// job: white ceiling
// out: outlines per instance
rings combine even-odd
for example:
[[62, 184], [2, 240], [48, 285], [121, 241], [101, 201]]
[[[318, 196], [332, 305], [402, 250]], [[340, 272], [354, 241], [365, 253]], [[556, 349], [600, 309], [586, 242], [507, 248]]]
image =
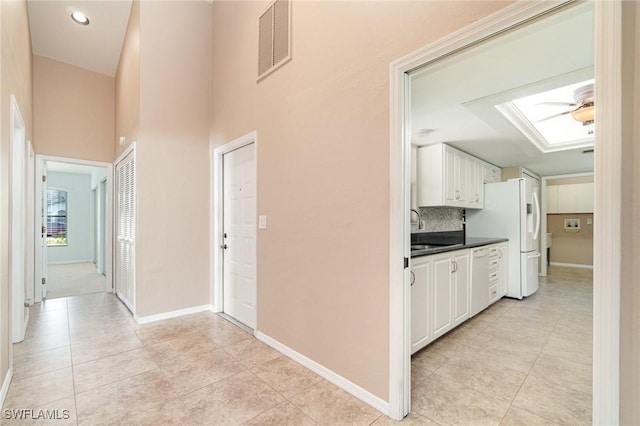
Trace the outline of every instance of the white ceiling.
[[[583, 148], [544, 154], [496, 109], [495, 105], [521, 97], [593, 78], [594, 51], [593, 40], [594, 18], [592, 1], [548, 17], [426, 66], [412, 74], [412, 143], [418, 145], [445, 142], [501, 167], [521, 165], [543, 176], [561, 174], [593, 171], [593, 154], [582, 154]], [[564, 115], [557, 120], [571, 120], [570, 115]], [[550, 107], [550, 115], [558, 112], [557, 107]]]
[[[86, 69], [110, 76], [115, 76], [131, 9], [132, 0], [110, 0], [104, 1], [82, 0], [27, 0], [33, 53]], [[70, 17], [71, 13], [77, 10], [81, 11], [89, 17], [91, 23], [86, 26], [75, 23]]]

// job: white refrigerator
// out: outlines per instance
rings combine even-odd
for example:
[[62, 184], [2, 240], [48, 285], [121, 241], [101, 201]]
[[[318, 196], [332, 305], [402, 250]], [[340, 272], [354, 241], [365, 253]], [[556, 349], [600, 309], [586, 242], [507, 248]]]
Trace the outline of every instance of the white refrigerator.
[[484, 209], [478, 210], [467, 210], [466, 229], [467, 237], [496, 237], [509, 239], [509, 257], [507, 297], [521, 299], [535, 293], [538, 288], [538, 269], [540, 256], [539, 247], [540, 224], [539, 181], [531, 176], [502, 182], [485, 184], [484, 190], [485, 194]]

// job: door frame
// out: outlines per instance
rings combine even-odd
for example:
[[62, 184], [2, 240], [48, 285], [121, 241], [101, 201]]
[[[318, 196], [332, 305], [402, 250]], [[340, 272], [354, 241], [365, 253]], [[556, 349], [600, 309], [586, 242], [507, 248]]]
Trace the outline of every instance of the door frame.
[[[9, 198], [10, 202], [9, 217], [9, 254], [9, 268], [11, 303], [10, 315], [11, 321], [11, 341], [15, 343], [24, 340], [25, 333], [29, 318], [29, 310], [25, 308], [27, 300], [25, 296], [27, 287], [26, 280], [29, 276], [27, 269], [29, 263], [27, 259], [29, 248], [28, 234], [27, 230], [30, 221], [26, 209], [29, 197], [27, 180], [28, 162], [26, 131], [26, 126], [17, 101], [14, 95], [10, 95], [10, 122], [9, 127], [10, 161]], [[18, 259], [19, 266], [22, 270], [20, 281], [14, 277], [15, 256], [16, 252], [22, 252], [22, 259]], [[20, 185], [21, 198], [19, 206], [15, 206], [14, 200], [16, 184]], [[15, 232], [14, 221], [17, 215], [21, 223], [21, 233]], [[16, 246], [21, 249], [16, 251]]]
[[[560, 175], [554, 175], [544, 176], [540, 178], [541, 198], [540, 196], [541, 204], [541, 214], [546, 219], [541, 221], [540, 240], [541, 256], [540, 260], [541, 264], [540, 271], [540, 276], [547, 276], [548, 269], [547, 265], [548, 259], [546, 247], [547, 241], [547, 222], [546, 218], [547, 216], [548, 200], [546, 188], [547, 188], [547, 181], [550, 180], [572, 178], [595, 176], [593, 172], [586, 172], [584, 173], [576, 173]], [[545, 246], [545, 250], [541, 248]]]
[[[114, 218], [113, 189], [113, 163], [76, 159], [70, 158], [36, 154], [36, 176], [42, 176], [45, 162], [57, 162], [96, 167], [103, 167], [107, 169], [107, 213], [106, 222], [107, 228], [106, 232], [105, 251], [106, 256], [105, 261], [105, 273], [107, 286], [106, 291], [112, 293], [114, 290], [113, 273], [113, 243], [113, 222]], [[33, 303], [38, 303], [42, 301], [41, 280], [43, 276], [42, 253], [38, 248], [40, 245], [41, 231], [40, 233], [41, 219], [39, 216], [42, 206], [42, 196], [35, 196], [35, 206], [33, 218], [34, 227], [35, 267], [34, 279], [33, 283], [34, 287], [34, 298]], [[42, 179], [38, 178], [35, 181], [35, 194], [40, 194], [42, 190]]]
[[[594, 295], [593, 424], [619, 424], [619, 358], [621, 250], [620, 246], [621, 180], [622, 113], [621, 109], [622, 29], [621, 1], [595, 3], [595, 60], [596, 96], [603, 107], [596, 109], [597, 131], [595, 141], [595, 214], [599, 217], [594, 226]], [[410, 104], [410, 81], [408, 72], [433, 61], [573, 2], [556, 0], [543, 2], [520, 1], [391, 63], [390, 68], [390, 257], [389, 296], [390, 300], [389, 337], [389, 415], [398, 421], [410, 412], [411, 387], [410, 382], [410, 312], [409, 269], [404, 267], [406, 259], [410, 259], [410, 131], [410, 116], [407, 112]]]
[[[212, 143], [210, 148], [212, 177], [210, 190], [211, 194], [210, 201], [210, 271], [210, 290], [211, 298], [210, 302], [214, 312], [218, 313], [223, 312], [223, 290], [224, 286], [223, 251], [220, 247], [223, 243], [223, 202], [224, 196], [223, 183], [223, 158], [225, 154], [253, 143], [256, 172], [256, 189], [258, 188], [258, 138], [257, 131], [253, 131], [217, 148]], [[258, 330], [259, 326], [258, 317], [258, 273], [259, 267], [257, 253], [258, 234], [256, 234], [256, 253], [254, 253], [256, 260], [256, 326], [254, 330], [254, 335]], [[256, 213], [258, 204], [258, 191], [256, 190]]]

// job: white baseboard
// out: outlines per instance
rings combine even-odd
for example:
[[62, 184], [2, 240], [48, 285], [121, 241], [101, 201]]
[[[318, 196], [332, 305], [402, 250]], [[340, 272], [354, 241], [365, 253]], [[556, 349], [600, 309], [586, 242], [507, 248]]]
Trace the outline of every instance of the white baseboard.
[[274, 339], [257, 330], [255, 334], [257, 339], [272, 347], [337, 386], [386, 415], [389, 415], [389, 403], [376, 396], [349, 380], [318, 363], [312, 360]]
[[213, 311], [212, 305], [208, 305], [204, 305], [173, 311], [142, 317], [135, 315], [134, 317], [135, 321], [139, 324], [143, 324], [162, 320], [174, 318], [207, 311]]
[[59, 261], [50, 261], [49, 260], [48, 265], [64, 265], [82, 263], [93, 263], [93, 260], [89, 259], [84, 260], [80, 259], [79, 260]]
[[593, 269], [593, 265], [578, 264], [566, 263], [554, 262], [550, 262], [550, 266], [555, 266], [568, 267], [586, 269]]
[[6, 374], [0, 390], [0, 406], [4, 406], [4, 403], [8, 392], [12, 377], [12, 368], [9, 368]]

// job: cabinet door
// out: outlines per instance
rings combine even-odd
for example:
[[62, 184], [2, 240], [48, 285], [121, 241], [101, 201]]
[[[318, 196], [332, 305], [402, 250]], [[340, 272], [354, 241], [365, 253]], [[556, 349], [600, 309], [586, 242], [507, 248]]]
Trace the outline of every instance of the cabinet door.
[[466, 207], [467, 199], [467, 187], [468, 183], [467, 181], [469, 162], [467, 157], [463, 152], [456, 151], [454, 156], [455, 166], [454, 181], [455, 179], [455, 195], [456, 205], [463, 207]]
[[576, 199], [576, 213], [592, 213], [594, 209], [594, 183], [582, 183], [584, 184], [579, 184], [571, 185], [575, 187]]
[[558, 213], [558, 186], [554, 185], [550, 185], [552, 186], [547, 186], [547, 213], [551, 214]]
[[445, 204], [450, 205], [455, 205], [457, 192], [456, 189], [456, 151], [448, 147], [444, 147], [444, 188]]
[[509, 269], [508, 264], [509, 260], [508, 243], [500, 243], [499, 246], [499, 258], [498, 281], [498, 297], [502, 297], [507, 294], [508, 276], [508, 271]]
[[557, 187], [558, 209], [558, 213], [576, 213], [576, 190], [575, 185], [558, 185]]
[[412, 354], [429, 343], [431, 335], [429, 316], [430, 312], [429, 304], [430, 300], [430, 294], [431, 271], [432, 264], [430, 256], [425, 256], [416, 259], [412, 268], [413, 276], [413, 283], [411, 287], [411, 315], [412, 321], [411, 325], [412, 341]]
[[470, 307], [470, 263], [469, 250], [467, 250], [453, 253], [452, 259], [454, 267], [454, 271], [452, 277], [454, 293], [453, 297], [454, 315], [454, 325], [458, 325], [469, 317]]
[[453, 271], [450, 253], [433, 256], [433, 278], [432, 309], [432, 339], [439, 337], [453, 327], [453, 321], [452, 302], [453, 298], [452, 277]]
[[482, 162], [474, 158], [470, 158], [471, 166], [469, 170], [471, 171], [471, 176], [469, 180], [470, 185], [469, 188], [469, 207], [474, 208], [483, 208], [484, 196], [484, 167]]

